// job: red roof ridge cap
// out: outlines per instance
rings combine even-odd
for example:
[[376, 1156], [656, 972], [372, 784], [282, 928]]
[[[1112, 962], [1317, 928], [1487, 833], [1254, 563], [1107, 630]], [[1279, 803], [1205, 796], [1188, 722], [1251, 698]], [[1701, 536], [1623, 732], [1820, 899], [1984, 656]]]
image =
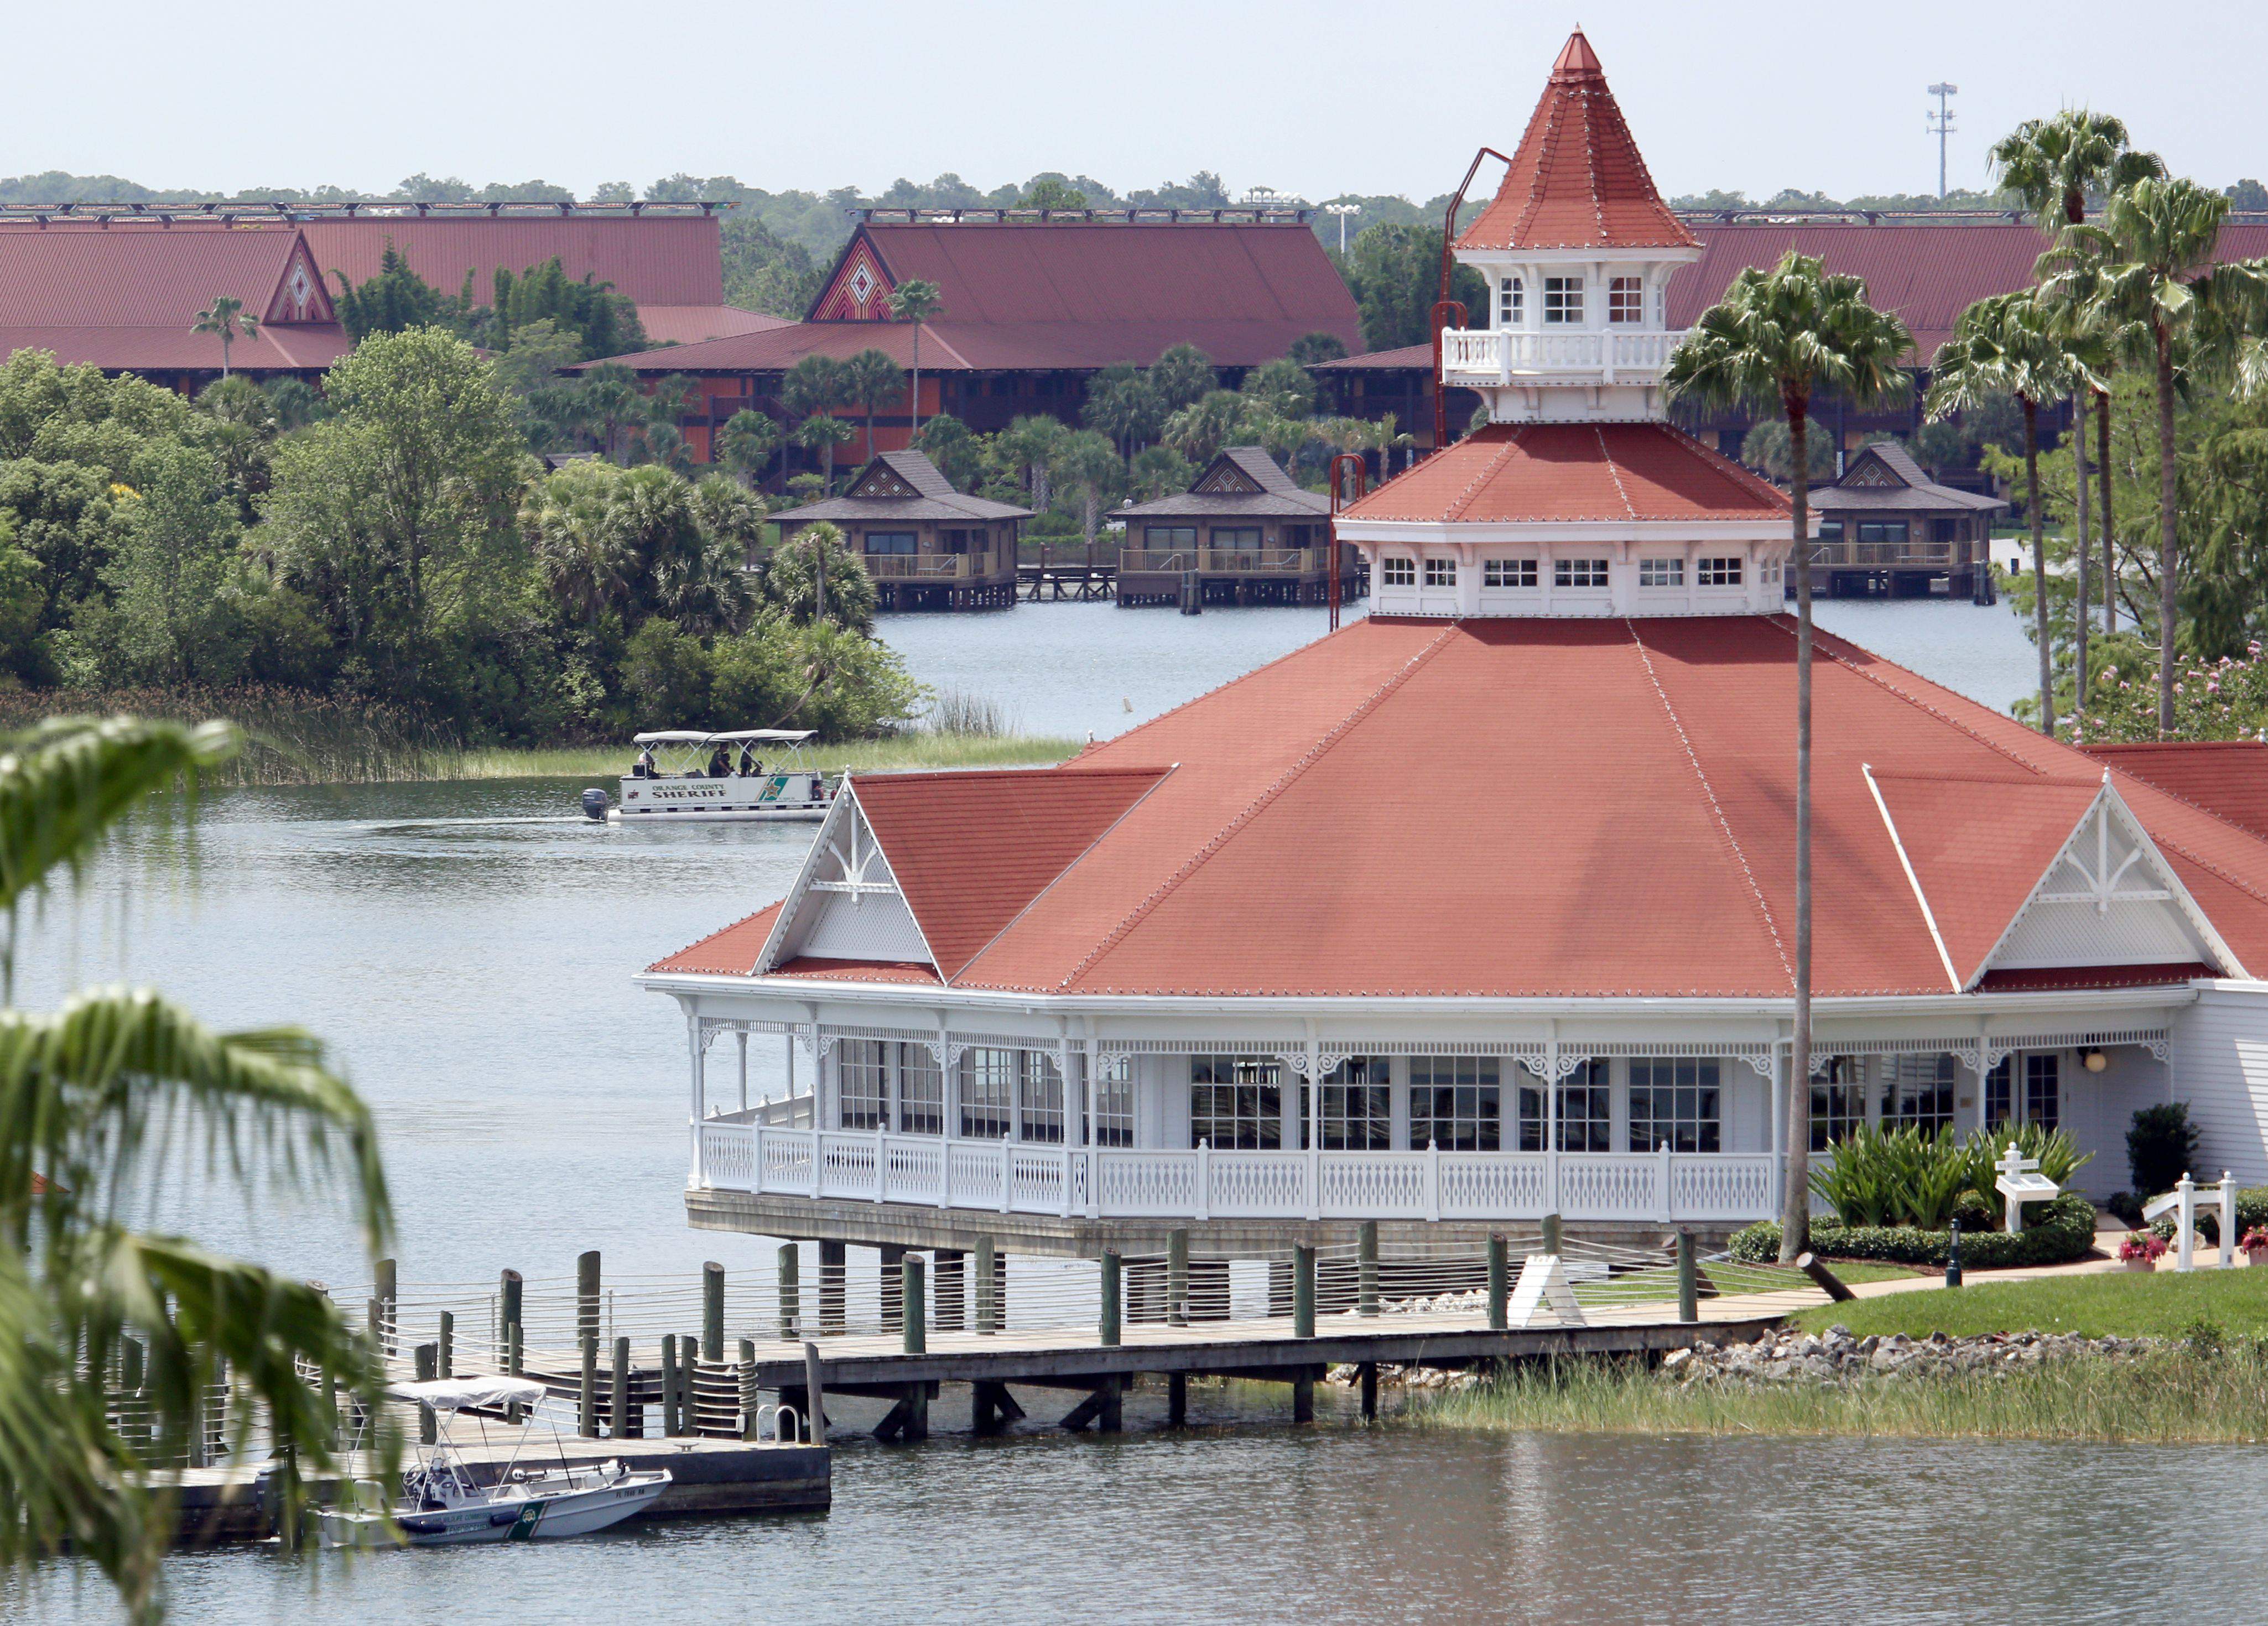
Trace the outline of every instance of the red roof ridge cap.
[[[1153, 774], [1151, 784], [1124, 806], [1115, 818], [1028, 899], [998, 931], [965, 960], [953, 976], [942, 979], [949, 985], [956, 985], [973, 966], [1042, 899], [1121, 825], [1174, 770], [1169, 769], [1163, 770], [1145, 770]], [[1098, 775], [1127, 770], [1096, 769], [1087, 771]]]
[[[2196, 802], [2186, 797], [2131, 771], [2105, 764], [2106, 780], [2116, 790], [2122, 779], [2168, 798], [2201, 815], [2214, 820], [2237, 835], [2268, 845], [2268, 838], [2235, 820], [2220, 812]], [[2268, 894], [2261, 894], [2244, 883], [2235, 883], [2252, 895], [2268, 902]], [[2168, 743], [2224, 744], [2242, 742], [2163, 742]], [[2130, 800], [2126, 805], [2139, 822], [2142, 815], [2134, 811]], [[2154, 842], [2161, 840], [2154, 830], [2148, 831]], [[2218, 870], [2214, 871], [2225, 879], [2235, 879]], [[2184, 853], [2201, 864], [2205, 862], [2189, 854]], [[2127, 800], [2122, 791], [2121, 800]]]
[[[2019, 754], [2013, 747], [1988, 737], [1971, 725], [1860, 666], [1841, 651], [1855, 647], [1831, 634], [1824, 633], [1814, 626], [1815, 645], [1824, 650], [1830, 659], [1925, 714], [1929, 715], [2036, 776], [2052, 777], [2050, 769]], [[1793, 636], [1794, 624], [1783, 614], [1765, 618]]]
[[1768, 497], [1778, 504], [1792, 508], [1792, 500], [1786, 491], [1734, 459], [1715, 451], [1681, 426], [1662, 420], [1656, 426], [1690, 453], [1750, 489], [1753, 494]]
[[2057, 776], [2043, 770], [2023, 778], [1933, 769], [1888, 769], [1868, 766], [1867, 770], [1879, 781], [1957, 784], [2006, 787], [2011, 785], [2098, 790], [2102, 780], [2091, 775], [2075, 777]]
[[1761, 884], [1739, 842], [1697, 754], [1659, 678], [1634, 619], [1624, 617], [1624, 624], [1648, 679], [1703, 791], [1721, 835], [1748, 885], [1751, 899], [1772, 942], [1775, 951], [1793, 985], [1796, 975]]
[[1513, 425], [1503, 438], [1503, 447], [1476, 473], [1461, 493], [1451, 501], [1444, 517], [1447, 521], [1455, 521], [1476, 498], [1482, 488], [1491, 481], [1518, 448], [1527, 425]]
[[1366, 696], [1218, 833], [1138, 904], [1073, 967], [1059, 985], [1067, 989], [1121, 941], [1229, 839], [1307, 771], [1359, 721], [1371, 713], [1445, 646], [1462, 622], [1454, 620]]

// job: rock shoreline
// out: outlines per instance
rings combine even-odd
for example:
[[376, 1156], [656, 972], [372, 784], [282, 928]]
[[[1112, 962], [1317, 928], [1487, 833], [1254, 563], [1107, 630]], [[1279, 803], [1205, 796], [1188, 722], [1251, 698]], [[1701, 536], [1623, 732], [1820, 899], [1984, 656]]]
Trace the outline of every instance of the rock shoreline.
[[1955, 1337], [1940, 1332], [1918, 1339], [1903, 1334], [1856, 1337], [1839, 1323], [1822, 1334], [1800, 1334], [1785, 1329], [1754, 1343], [1674, 1350], [1662, 1359], [1662, 1369], [1686, 1382], [1727, 1382], [1761, 1385], [1811, 1382], [1828, 1384], [1868, 1377], [1900, 1375], [1936, 1378], [2029, 1368], [2081, 1356], [2128, 1358], [2141, 1355], [2161, 1341], [2149, 1338], [2088, 1337], [2079, 1334], [1986, 1334]]

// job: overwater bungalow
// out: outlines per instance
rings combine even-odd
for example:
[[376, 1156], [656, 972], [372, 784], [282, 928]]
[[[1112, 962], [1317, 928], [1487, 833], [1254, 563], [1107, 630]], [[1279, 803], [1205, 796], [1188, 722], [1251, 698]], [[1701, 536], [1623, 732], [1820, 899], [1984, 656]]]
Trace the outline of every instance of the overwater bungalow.
[[1877, 442], [1852, 457], [1841, 479], [1811, 491], [1811, 501], [1820, 512], [1819, 544], [1813, 555], [1815, 586], [1829, 596], [1923, 597], [1936, 590], [1962, 598], [1976, 595], [1978, 572], [1990, 570], [1989, 541], [1993, 521], [2010, 506], [2001, 498], [1947, 486], [1933, 481], [1904, 447], [1894, 442]]
[[[849, 776], [787, 893], [644, 972], [686, 1018], [689, 1218], [697, 1227], [896, 1247], [1145, 1252], [1182, 1229], [1200, 1253], [1345, 1240], [1369, 1220], [1398, 1243], [1460, 1240], [1556, 1212], [1573, 1229], [1653, 1244], [1672, 1226], [1718, 1236], [1778, 1209], [1791, 1077], [1808, 1079], [1808, 1142], [1822, 1149], [1861, 1122], [1970, 1129], [2027, 1122], [2063, 1128], [2095, 1157], [2078, 1182], [2098, 1196], [2125, 1183], [2124, 1137], [2136, 1108], [2186, 1100], [2202, 1132], [2201, 1168], [2268, 1181], [2268, 747], [2206, 745], [2088, 755], [1830, 635], [1815, 666], [1815, 1025], [1808, 1054], [1793, 1054], [1795, 640], [1781, 600], [1791, 516], [1783, 493], [1663, 420], [1664, 279], [1700, 250], [1658, 196], [1587, 41], [1569, 40], [1500, 191], [1454, 246], [1497, 287], [1518, 286], [1485, 327], [1445, 335], [1444, 365], [1486, 382], [1492, 423], [1353, 504], [1336, 522], [1372, 571], [1372, 615], [1051, 769]], [[785, 1046], [793, 1092], [766, 1103], [742, 1095], [750, 1047]]]
[[[1191, 581], [1204, 603], [1320, 605], [1327, 600], [1331, 547], [1329, 496], [1304, 489], [1260, 446], [1232, 446], [1222, 449], [1182, 493], [1119, 508], [1112, 516], [1126, 526], [1116, 578], [1116, 600], [1121, 606], [1179, 603]], [[1359, 573], [1350, 548], [1339, 551], [1343, 598], [1352, 598]]]
[[777, 519], [783, 547], [808, 525], [826, 520], [843, 529], [848, 547], [860, 555], [875, 585], [878, 607], [886, 610], [992, 608], [1013, 605], [1016, 592], [1019, 526], [1034, 511], [959, 492], [923, 452], [907, 450], [880, 452], [855, 476], [843, 497], [784, 511]]

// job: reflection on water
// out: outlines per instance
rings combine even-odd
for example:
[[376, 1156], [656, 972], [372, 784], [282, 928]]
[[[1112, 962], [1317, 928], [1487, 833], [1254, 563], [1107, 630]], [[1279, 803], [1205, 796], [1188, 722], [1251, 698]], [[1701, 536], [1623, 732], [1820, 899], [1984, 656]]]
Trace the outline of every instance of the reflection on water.
[[[300, 1618], [511, 1623], [589, 1616], [593, 1600], [646, 1594], [686, 1620], [899, 1622], [917, 1619], [1336, 1622], [2109, 1621], [2255, 1619], [2268, 1604], [2268, 1556], [2257, 1535], [2268, 1507], [2268, 1451], [2032, 1445], [1463, 1435], [1388, 1425], [1366, 1431], [1340, 1414], [1307, 1431], [1249, 1421], [1170, 1434], [937, 1439], [911, 1450], [851, 1444], [837, 1453], [835, 1507], [828, 1515], [653, 1525], [554, 1546], [463, 1548], [378, 1555], [311, 1589], [313, 1562], [245, 1550], [182, 1556], [171, 1568], [181, 1623]], [[38, 1612], [59, 1622], [114, 1619], [97, 1593], [50, 1585]]]
[[[2049, 1619], [2256, 1613], [2268, 1600], [2259, 1541], [2268, 1460], [2257, 1452], [1470, 1437], [1358, 1428], [1343, 1416], [1295, 1434], [1266, 1390], [1197, 1399], [1218, 1426], [1179, 1437], [943, 1438], [920, 1449], [846, 1448], [831, 1516], [655, 1527], [566, 1546], [383, 1555], [310, 1594], [303, 1563], [252, 1551], [180, 1557], [173, 1566], [183, 1622], [309, 1618], [504, 1622], [590, 1614], [593, 1599], [648, 1596], [685, 1619], [1127, 1618], [1272, 1620], [1862, 1618], [1969, 1621], [2000, 1594]], [[91, 872], [80, 906], [53, 901], [18, 953], [18, 1001], [44, 1006], [82, 981], [151, 980], [219, 1026], [300, 1021], [321, 1035], [380, 1115], [407, 1280], [488, 1281], [503, 1266], [556, 1277], [585, 1247], [602, 1247], [608, 1275], [769, 1268], [761, 1240], [688, 1232], [683, 1221], [683, 1027], [673, 1004], [630, 986], [634, 970], [779, 896], [803, 853], [808, 825], [618, 830], [574, 817], [578, 780], [241, 791], [210, 799], [186, 848], [180, 832], [139, 827]], [[1321, 611], [1158, 613], [1063, 604], [984, 615], [885, 618], [883, 629], [924, 681], [993, 696], [1028, 730], [1110, 735], [1319, 635]], [[1937, 604], [1823, 604], [1822, 623], [1988, 703], [2023, 692], [2032, 655], [2007, 611]], [[202, 1201], [188, 1187], [167, 1193], [166, 1212], [220, 1245], [342, 1284], [361, 1273], [337, 1217]], [[110, 1619], [99, 1590], [61, 1583], [24, 1612], [61, 1621]], [[779, 1087], [781, 1051], [751, 1046], [753, 1092]], [[1035, 1418], [1064, 1402], [1031, 1396]]]

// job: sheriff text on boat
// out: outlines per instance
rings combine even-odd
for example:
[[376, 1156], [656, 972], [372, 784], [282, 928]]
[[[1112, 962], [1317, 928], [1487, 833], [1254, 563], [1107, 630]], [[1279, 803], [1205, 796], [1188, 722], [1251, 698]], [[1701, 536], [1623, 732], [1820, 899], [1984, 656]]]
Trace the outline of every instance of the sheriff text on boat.
[[813, 732], [751, 729], [725, 732], [663, 731], [634, 735], [638, 754], [630, 772], [621, 779], [619, 802], [610, 807], [606, 791], [594, 786], [583, 793], [582, 806], [587, 817], [624, 824], [763, 820], [816, 820], [822, 817], [834, 794], [828, 776], [805, 761], [802, 748]]

